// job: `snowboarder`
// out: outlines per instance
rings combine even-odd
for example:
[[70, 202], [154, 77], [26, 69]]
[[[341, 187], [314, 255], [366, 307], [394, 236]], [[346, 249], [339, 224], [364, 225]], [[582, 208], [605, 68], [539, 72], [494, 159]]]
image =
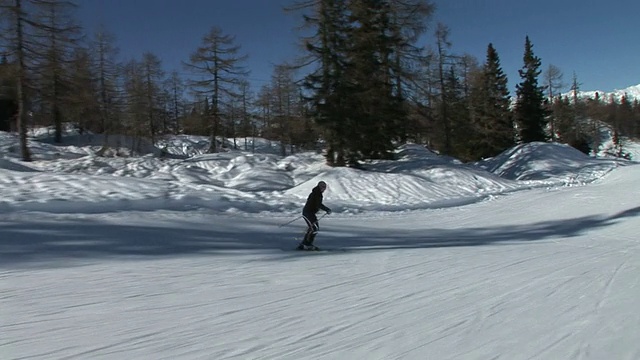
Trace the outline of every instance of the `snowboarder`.
[[319, 248], [313, 245], [316, 236], [319, 230], [319, 222], [316, 214], [319, 210], [323, 210], [327, 214], [331, 214], [332, 210], [323, 204], [323, 193], [326, 189], [327, 185], [324, 181], [319, 181], [316, 187], [313, 188], [309, 196], [303, 209], [302, 215], [307, 224], [308, 227], [303, 240], [299, 245], [297, 249], [300, 250], [319, 250]]

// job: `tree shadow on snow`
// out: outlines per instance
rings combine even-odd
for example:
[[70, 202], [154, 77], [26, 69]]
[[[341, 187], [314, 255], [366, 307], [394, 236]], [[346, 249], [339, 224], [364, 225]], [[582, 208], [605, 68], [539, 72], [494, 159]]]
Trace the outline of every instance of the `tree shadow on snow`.
[[[0, 269], [24, 264], [50, 266], [73, 266], [75, 260], [130, 258], [166, 258], [190, 255], [234, 254], [238, 251], [274, 249], [286, 248], [287, 243], [283, 237], [276, 233], [268, 234], [263, 231], [243, 229], [242, 221], [234, 224], [231, 217], [228, 224], [216, 226], [212, 225], [210, 229], [190, 229], [188, 224], [180, 224], [174, 227], [112, 224], [89, 220], [75, 221], [40, 222], [27, 220], [8, 223], [0, 223]], [[293, 248], [293, 237], [291, 235], [288, 246]]]
[[[203, 229], [203, 225], [193, 228], [186, 224], [159, 226], [122, 225], [89, 220], [46, 221], [22, 220], [0, 223], [0, 269], [24, 266], [70, 266], [77, 264], [76, 260], [117, 259], [136, 258], [151, 259], [190, 256], [210, 256], [254, 253], [275, 255], [268, 258], [273, 260], [299, 256], [293, 249], [297, 244], [295, 238], [301, 236], [302, 226], [279, 228], [273, 224], [273, 220], [236, 218], [229, 217], [229, 221], [220, 222], [208, 229]], [[357, 228], [325, 223], [317, 241], [318, 245], [325, 248], [342, 250], [323, 253], [327, 255], [395, 249], [408, 249], [474, 246], [502, 243], [506, 244], [575, 237], [588, 231], [612, 225], [623, 219], [640, 215], [640, 207], [635, 207], [611, 216], [591, 216], [514, 226], [491, 226], [472, 228], [448, 229], [429, 228], [428, 220], [422, 230], [389, 230], [381, 234], [378, 229]]]
[[347, 236], [331, 239], [342, 247], [351, 251], [383, 250], [394, 249], [431, 248], [477, 246], [501, 243], [506, 244], [514, 244], [525, 242], [576, 237], [588, 231], [613, 225], [625, 218], [640, 216], [640, 206], [609, 216], [588, 216], [572, 219], [566, 219], [547, 221], [525, 225], [509, 226], [490, 226], [477, 228], [443, 229], [436, 228], [419, 230], [401, 231], [394, 233], [386, 232], [384, 236], [373, 233], [367, 235]]

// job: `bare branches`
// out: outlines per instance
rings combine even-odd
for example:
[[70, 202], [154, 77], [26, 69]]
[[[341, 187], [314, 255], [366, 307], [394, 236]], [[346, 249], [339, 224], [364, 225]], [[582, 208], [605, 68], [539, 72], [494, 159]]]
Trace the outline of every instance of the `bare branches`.
[[249, 72], [240, 65], [248, 56], [239, 54], [240, 46], [234, 44], [235, 38], [230, 35], [224, 34], [220, 28], [214, 26], [203, 38], [201, 44], [190, 57], [190, 61], [184, 64], [186, 68], [195, 72], [201, 77], [190, 81], [191, 88], [198, 94], [205, 94], [211, 97], [212, 103], [210, 115], [211, 125], [211, 145], [210, 152], [217, 151], [216, 142], [221, 119], [221, 110], [226, 98], [237, 96], [235, 90], [242, 83], [243, 77], [247, 76]]

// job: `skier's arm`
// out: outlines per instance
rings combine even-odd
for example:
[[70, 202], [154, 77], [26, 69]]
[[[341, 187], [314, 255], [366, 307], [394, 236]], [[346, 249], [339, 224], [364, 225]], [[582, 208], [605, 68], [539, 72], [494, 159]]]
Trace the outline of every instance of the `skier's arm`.
[[326, 207], [324, 204], [320, 203], [319, 207], [324, 211], [330, 214], [332, 212], [330, 208]]

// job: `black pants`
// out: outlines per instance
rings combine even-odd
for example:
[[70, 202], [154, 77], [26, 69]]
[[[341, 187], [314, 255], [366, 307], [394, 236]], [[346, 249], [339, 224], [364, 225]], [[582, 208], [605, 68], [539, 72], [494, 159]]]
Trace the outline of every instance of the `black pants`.
[[302, 245], [312, 245], [319, 230], [319, 223], [316, 215], [312, 213], [303, 212], [303, 217], [306, 222], [308, 227], [303, 240]]

